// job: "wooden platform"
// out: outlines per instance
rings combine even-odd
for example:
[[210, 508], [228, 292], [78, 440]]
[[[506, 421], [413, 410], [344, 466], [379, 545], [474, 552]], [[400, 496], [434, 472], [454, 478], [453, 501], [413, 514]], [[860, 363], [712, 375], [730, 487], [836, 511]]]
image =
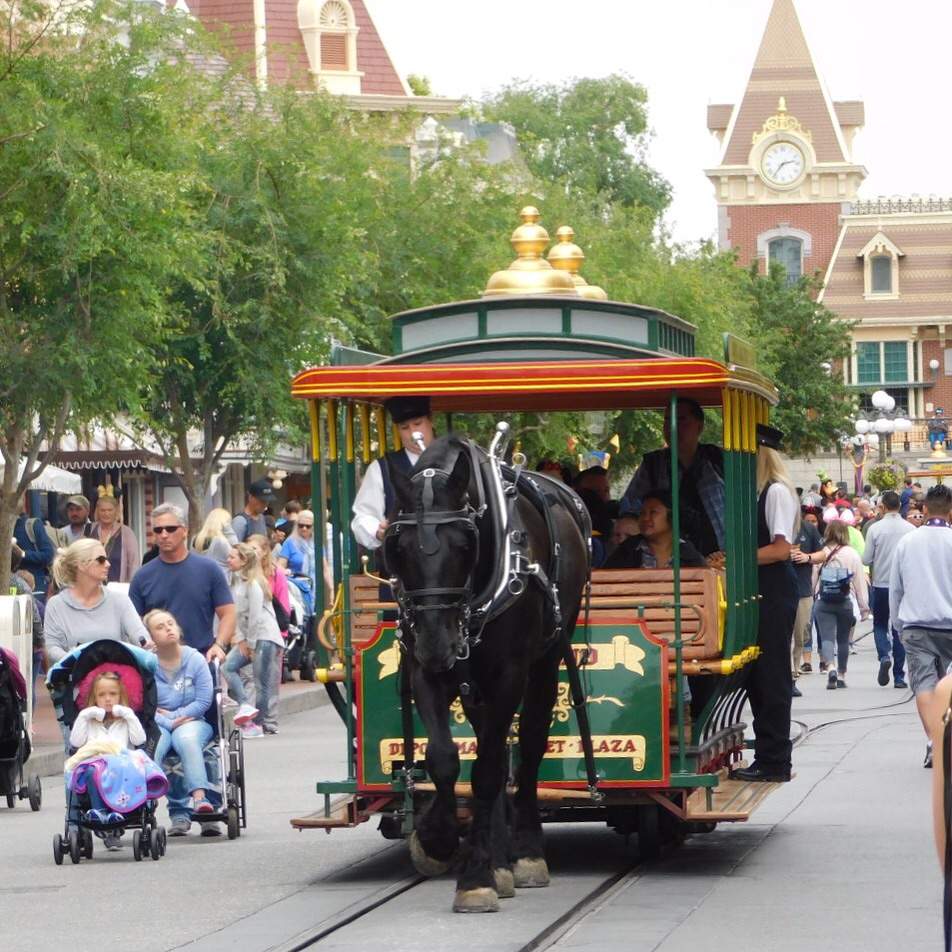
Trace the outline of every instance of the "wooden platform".
[[321, 809], [305, 816], [291, 819], [290, 824], [295, 829], [324, 829], [328, 831], [335, 828], [345, 828], [354, 827], [369, 820], [372, 816], [394, 799], [396, 795], [390, 794], [374, 798], [355, 797], [349, 794], [344, 794], [331, 800], [329, 810]]
[[711, 802], [709, 807], [705, 789], [699, 788], [692, 792], [687, 800], [685, 818], [692, 822], [746, 822], [761, 803], [782, 784], [730, 779], [723, 770], [719, 785], [711, 790]]

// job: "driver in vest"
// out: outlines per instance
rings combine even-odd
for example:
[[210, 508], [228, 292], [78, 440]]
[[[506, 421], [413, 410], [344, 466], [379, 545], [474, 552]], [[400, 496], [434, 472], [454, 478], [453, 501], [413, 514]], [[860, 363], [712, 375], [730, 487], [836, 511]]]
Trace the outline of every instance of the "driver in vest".
[[385, 406], [398, 429], [402, 445], [400, 450], [388, 452], [383, 458], [371, 462], [365, 472], [353, 506], [352, 530], [359, 544], [370, 551], [380, 548], [390, 519], [393, 515], [396, 501], [390, 474], [395, 468], [409, 474], [419, 458], [420, 450], [413, 438], [415, 432], [422, 434], [424, 445], [428, 446], [434, 439], [429, 397], [399, 396], [385, 400]]

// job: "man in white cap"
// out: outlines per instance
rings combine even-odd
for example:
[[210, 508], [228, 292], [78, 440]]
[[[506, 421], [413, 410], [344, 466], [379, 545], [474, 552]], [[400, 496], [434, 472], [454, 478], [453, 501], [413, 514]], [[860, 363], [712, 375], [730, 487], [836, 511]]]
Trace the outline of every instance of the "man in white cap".
[[400, 434], [402, 449], [388, 452], [383, 458], [371, 462], [365, 472], [353, 506], [352, 530], [359, 544], [370, 551], [380, 547], [396, 503], [391, 474], [393, 468], [409, 474], [422, 452], [414, 439], [413, 433], [420, 433], [425, 447], [434, 439], [429, 397], [400, 397], [388, 398], [385, 405]]

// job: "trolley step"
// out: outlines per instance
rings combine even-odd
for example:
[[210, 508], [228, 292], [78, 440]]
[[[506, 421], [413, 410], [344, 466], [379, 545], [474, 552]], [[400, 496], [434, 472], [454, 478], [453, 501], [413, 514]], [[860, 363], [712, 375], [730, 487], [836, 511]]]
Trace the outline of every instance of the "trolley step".
[[773, 782], [745, 781], [729, 778], [725, 774], [715, 788], [697, 788], [687, 799], [685, 819], [692, 822], [746, 822], [761, 803], [782, 784]]
[[354, 827], [365, 822], [393, 801], [395, 797], [391, 795], [373, 798], [344, 795], [332, 799], [328, 797], [324, 808], [302, 817], [293, 818], [289, 821], [292, 827], [299, 830], [310, 829], [324, 829], [329, 831], [334, 828]]

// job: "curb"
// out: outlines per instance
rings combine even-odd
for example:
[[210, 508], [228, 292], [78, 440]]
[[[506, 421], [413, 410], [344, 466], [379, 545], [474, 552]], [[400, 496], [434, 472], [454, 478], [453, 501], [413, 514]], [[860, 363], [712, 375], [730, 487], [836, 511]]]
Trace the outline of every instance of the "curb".
[[[279, 717], [286, 717], [322, 707], [330, 703], [327, 693], [320, 684], [315, 684], [313, 689], [299, 690], [279, 697]], [[24, 767], [25, 780], [34, 774], [43, 777], [62, 775], [65, 756], [63, 750], [59, 747], [45, 746], [34, 750]]]

